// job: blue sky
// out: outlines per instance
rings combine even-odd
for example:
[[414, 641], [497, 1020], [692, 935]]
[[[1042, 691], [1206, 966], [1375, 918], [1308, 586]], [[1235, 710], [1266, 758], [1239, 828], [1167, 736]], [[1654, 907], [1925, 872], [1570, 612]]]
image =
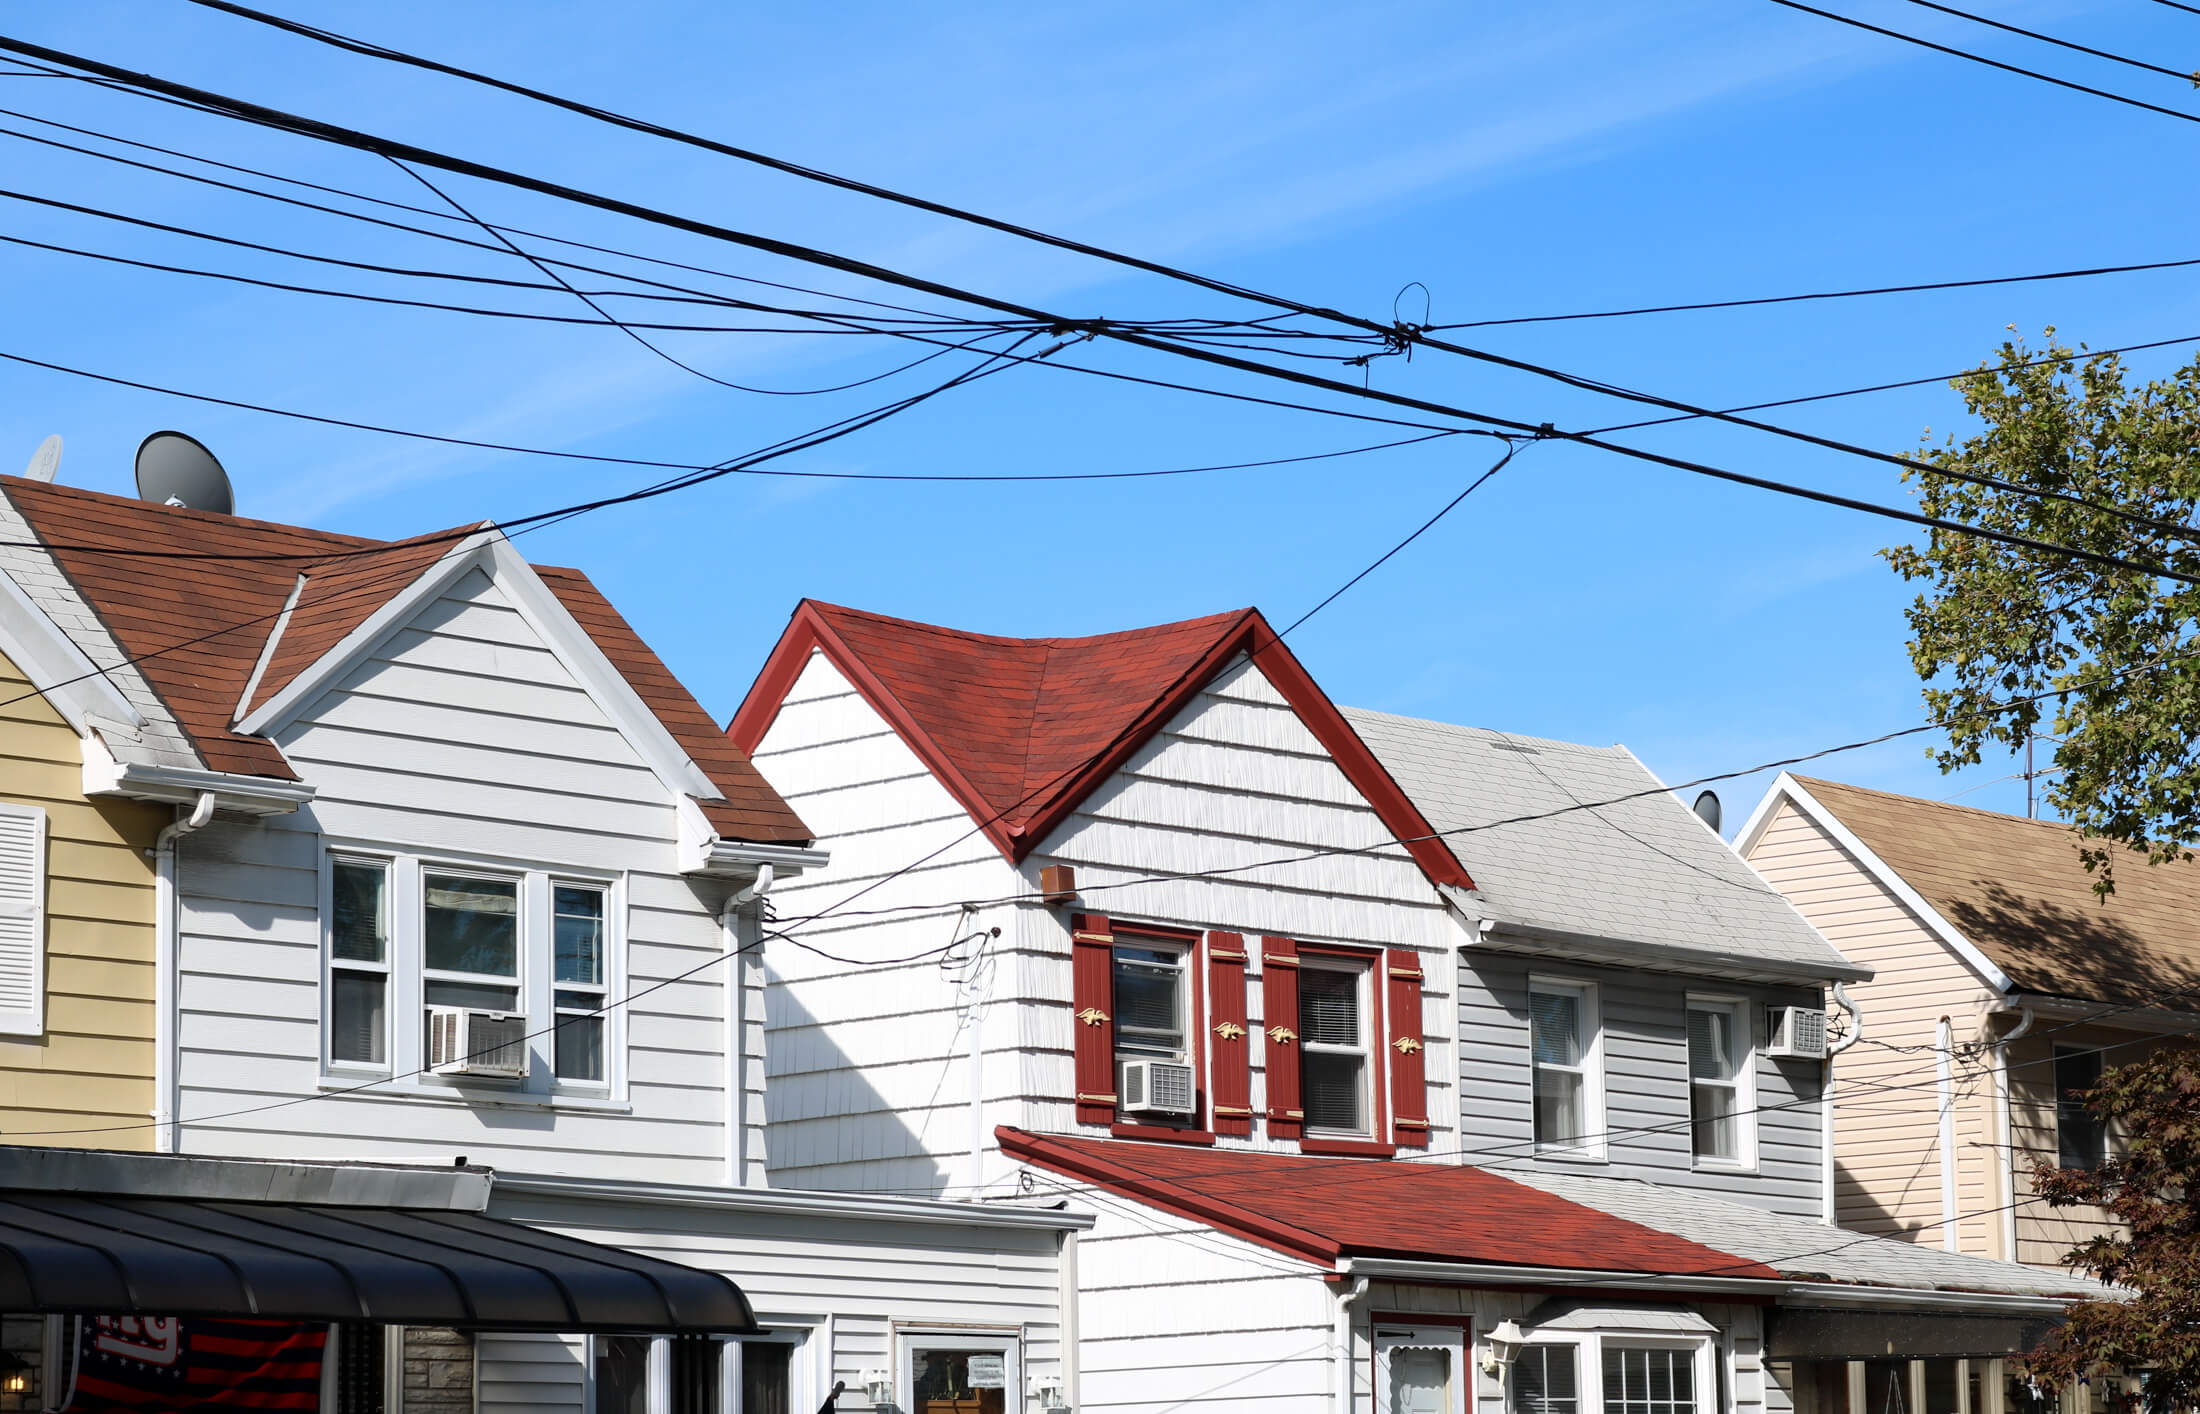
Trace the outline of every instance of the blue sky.
[[[286, 4], [284, 13], [790, 158], [1308, 300], [1387, 318], [1394, 307], [1442, 322], [2180, 258], [2194, 254], [2188, 125], [1934, 55], [1753, 0], [1671, 4], [1168, 7]], [[1630, 748], [1670, 782], [1815, 749], [1917, 722], [1899, 583], [1875, 555], [1902, 527], [1563, 445], [1540, 445], [1293, 638], [1298, 654], [1339, 702]], [[994, 633], [1078, 635], [1254, 604], [1287, 623], [1421, 521], [1491, 460], [1487, 442], [1461, 438], [1354, 458], [1136, 482], [955, 486], [736, 478], [527, 536], [530, 557], [587, 569], [720, 720], [730, 713], [801, 595]], [[841, 395], [776, 399], [726, 391], [661, 362], [613, 331], [374, 306], [209, 282], [10, 246], [0, 254], [1, 349], [121, 377], [366, 422], [608, 455], [710, 462], [922, 387], [951, 361]], [[1084, 316], [1153, 317], [1263, 311], [287, 37], [169, 0], [18, 14], [18, 36], [580, 186]], [[2200, 334], [2191, 276], [2173, 271], [1976, 291], [1471, 331], [1483, 348], [1722, 407], [1961, 370], [2017, 329], [2108, 346]], [[132, 448], [150, 430], [187, 429], [224, 457], [246, 514], [389, 537], [551, 507], [653, 479], [639, 470], [447, 448], [259, 416], [8, 365], [0, 368], [0, 467], [13, 472], [48, 432], [66, 436], [65, 482], [127, 492]], [[1143, 470], [1302, 455], [1396, 436], [1368, 424], [1023, 368], [784, 464], [792, 470], [985, 473]], [[523, 264], [0, 137], [6, 188], [347, 259], [533, 279]], [[435, 201], [385, 162], [53, 79], [0, 78], [0, 107], [399, 201]], [[484, 217], [631, 252], [842, 293], [879, 294], [840, 277], [489, 185], [437, 179]], [[0, 233], [146, 259], [418, 298], [420, 283], [234, 250], [6, 200]], [[666, 347], [720, 377], [783, 389], [845, 383], [914, 356], [886, 339], [669, 335]], [[1650, 415], [1546, 382], [1430, 353], [1370, 369], [1376, 387], [1582, 428]], [[1883, 501], [1906, 500], [1893, 468], [1731, 428], [1692, 425], [1634, 433], [1641, 446]], [[1980, 2], [1993, 15], [2176, 67], [2200, 67], [2200, 19], [2164, 6]], [[2197, 112], [2181, 86], [1899, 4], [1850, 0], [1848, 13]], [[1790, 425], [1897, 452], [1965, 426], [1955, 394], [1935, 386], [1784, 411]], [[1808, 768], [1869, 785], [2021, 811], [2007, 760], [1942, 778], [1913, 738]], [[1276, 389], [1147, 353], [1080, 346], [1063, 361], [1271, 394]], [[459, 301], [572, 314], [568, 297], [437, 286]], [[1720, 787], [1734, 821], [1762, 792], [1763, 777]], [[80, 140], [1, 115], [0, 127]], [[2134, 359], [2158, 374], [2183, 353]]]

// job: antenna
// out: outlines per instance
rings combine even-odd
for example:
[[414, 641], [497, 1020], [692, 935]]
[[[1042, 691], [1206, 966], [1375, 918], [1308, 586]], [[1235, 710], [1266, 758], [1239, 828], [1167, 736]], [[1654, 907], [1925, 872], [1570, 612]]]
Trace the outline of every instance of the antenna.
[[230, 480], [218, 459], [197, 440], [181, 432], [165, 430], [150, 435], [142, 441], [135, 456], [135, 477], [139, 498], [160, 504], [203, 510], [226, 515], [233, 514], [234, 501]]
[[1692, 810], [1715, 834], [1722, 833], [1722, 805], [1716, 793], [1708, 789], [1701, 792], [1693, 803]]
[[44, 439], [32, 455], [24, 473], [28, 479], [44, 482], [52, 482], [57, 476], [62, 457], [63, 440], [60, 434], [53, 434]]

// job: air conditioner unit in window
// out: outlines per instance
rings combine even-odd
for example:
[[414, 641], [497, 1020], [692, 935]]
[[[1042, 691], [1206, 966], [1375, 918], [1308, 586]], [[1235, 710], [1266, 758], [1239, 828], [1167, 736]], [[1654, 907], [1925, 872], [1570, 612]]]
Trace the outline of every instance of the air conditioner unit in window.
[[1784, 1058], [1825, 1059], [1827, 1051], [1827, 1017], [1823, 1011], [1800, 1007], [1775, 1007], [1768, 1010], [1769, 1041], [1765, 1051], [1768, 1056]]
[[527, 1020], [525, 1014], [450, 1007], [428, 1007], [428, 1071], [441, 1075], [510, 1078], [525, 1078], [528, 1069]]
[[1191, 1116], [1195, 1110], [1195, 1082], [1193, 1068], [1189, 1064], [1156, 1060], [1125, 1061], [1121, 1086], [1121, 1108], [1126, 1112]]

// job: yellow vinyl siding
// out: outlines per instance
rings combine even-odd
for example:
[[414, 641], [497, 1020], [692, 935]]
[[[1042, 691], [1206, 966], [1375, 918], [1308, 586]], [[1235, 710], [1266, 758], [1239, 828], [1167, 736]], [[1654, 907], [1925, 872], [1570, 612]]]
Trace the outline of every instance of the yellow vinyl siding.
[[80, 740], [55, 709], [33, 689], [13, 663], [0, 655], [0, 697], [21, 699], [0, 707], [0, 800], [41, 807], [49, 813], [45, 1033], [37, 1037], [0, 1037], [0, 1142], [146, 1150], [155, 1146], [148, 1122], [153, 1103], [155, 977], [154, 871], [145, 853], [173, 812], [137, 802], [86, 799], [82, 791]]
[[[1750, 862], [1851, 961], [1875, 969], [1876, 980], [1848, 987], [1862, 1014], [1866, 1043], [1851, 1047], [1835, 1061], [1835, 1185], [1837, 1220], [1844, 1228], [1943, 1246], [1936, 1062], [1933, 1050], [1939, 1018], [1950, 1016], [1957, 1046], [1973, 1038], [1979, 1006], [1994, 995], [1898, 898], [1881, 886], [1841, 844], [1788, 801], [1782, 802], [1750, 851]], [[1959, 1054], [1955, 1089], [1957, 1203], [1961, 1251], [1998, 1256], [1998, 1174], [1993, 1148], [1993, 1095], [1982, 1067], [1962, 1065]]]
[[[2036, 1191], [2032, 1179], [2033, 1160], [2053, 1165], [2059, 1158], [2053, 1052], [2056, 1048], [2080, 1049], [2103, 1047], [2103, 1064], [2110, 1067], [2140, 1059], [2164, 1041], [2096, 1026], [2081, 1026], [2044, 1018], [2035, 1022], [2034, 1032], [2010, 1047], [2012, 1144], [2017, 1156], [2013, 1187], [2020, 1201]], [[2018, 1260], [2040, 1266], [2060, 1266], [2063, 1257], [2081, 1242], [2116, 1228], [2098, 1208], [2051, 1209], [2043, 1203], [2026, 1203], [2016, 1209]], [[2118, 1137], [2112, 1128], [2107, 1144], [2111, 1153], [2116, 1150]]]

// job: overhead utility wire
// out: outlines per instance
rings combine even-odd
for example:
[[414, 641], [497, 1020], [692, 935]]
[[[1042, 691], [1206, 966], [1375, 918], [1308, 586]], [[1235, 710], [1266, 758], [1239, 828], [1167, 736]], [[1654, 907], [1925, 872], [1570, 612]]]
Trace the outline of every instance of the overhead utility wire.
[[1775, 4], [1989, 67], [2136, 108], [2191, 122], [2200, 122], [2200, 115], [2159, 105], [2004, 62], [1806, 4], [1798, 0], [1771, 0]]
[[[1717, 468], [1543, 425], [1472, 411], [1267, 364], [1126, 329], [1103, 320], [1075, 319], [799, 244], [689, 218], [236, 99], [1, 35], [0, 49], [73, 66], [161, 93], [171, 93], [244, 121], [527, 190], [926, 293], [994, 309], [1045, 324], [1057, 332], [1087, 334], [1340, 394], [1472, 421], [1525, 434], [1556, 437], [1660, 465], [1913, 524], [2191, 584], [2200, 584], [2200, 576], [1961, 522]], [[1439, 341], [1426, 341], [1437, 347], [1612, 393], [1572, 376]], [[1622, 391], [1617, 395], [1712, 416], [1711, 410]], [[1303, 306], [1293, 308], [1380, 330], [1370, 321]], [[1823, 444], [1826, 440], [1780, 428], [1780, 434]], [[1888, 455], [1862, 449], [1865, 455], [1884, 458]], [[1957, 479], [1971, 479], [1964, 473], [1949, 471]], [[1289, 304], [1264, 295], [1264, 302]]]
[[[460, 69], [315, 27], [294, 22], [224, 0], [190, 0], [195, 3], [308, 37], [349, 51], [411, 65], [489, 85], [621, 126], [701, 147], [791, 173], [989, 227], [1120, 264], [1126, 264], [1174, 279], [1310, 316], [1344, 323], [1372, 333], [1396, 338], [1400, 347], [1426, 346], [1563, 382], [1570, 386], [1670, 408], [1701, 417], [1710, 417], [1815, 445], [1917, 470], [1924, 470], [2009, 491], [2067, 501], [2122, 518], [2183, 535], [2191, 535], [2195, 528], [2160, 521], [2065, 493], [2024, 487], [1952, 468], [1936, 468], [1912, 459], [1811, 434], [1643, 393], [1427, 336], [1427, 331], [1414, 326], [1399, 324], [1389, 325], [1203, 276], [1192, 272], [1040, 232], [956, 208], [842, 178], [687, 133], [638, 120], [468, 70]], [[103, 74], [131, 85], [142, 85], [252, 122], [270, 125], [390, 155], [389, 148], [407, 146], [258, 105], [106, 65], [87, 62], [66, 53], [0, 40], [0, 47]], [[887, 271], [884, 278], [939, 294], [1033, 317], [1041, 317], [1041, 312]], [[1372, 395], [1430, 411], [1441, 411], [1523, 431], [1538, 430], [1527, 425], [1436, 406], [1377, 393]], [[414, 150], [415, 158], [480, 177], [489, 174], [477, 164]], [[490, 179], [510, 181], [551, 194], [566, 194], [570, 189], [548, 190], [550, 184], [504, 172]], [[1209, 350], [1191, 350], [1178, 343], [1179, 352], [1242, 368], [1250, 361], [1225, 359]], [[1329, 380], [1312, 380], [1314, 386], [1329, 386], [1331, 391], [1355, 391], [1368, 396], [1371, 390]], [[1156, 347], [1158, 341], [1103, 328], [1105, 335], [1150, 347]], [[834, 268], [847, 268], [848, 258], [814, 251], [798, 258], [821, 257]], [[1259, 364], [1251, 367], [1270, 376], [1294, 377], [1290, 371]], [[729, 233], [733, 238], [749, 244], [770, 239], [746, 233]], [[1607, 450], [1618, 450], [1624, 455], [1638, 455], [1634, 449], [1621, 449], [1609, 444], [1590, 442]], [[769, 242], [780, 253], [787, 253], [785, 242]], [[620, 205], [628, 214], [641, 215], [642, 209]], [[880, 279], [879, 268], [865, 265], [865, 271]], [[642, 219], [655, 219], [668, 213], [655, 213]], [[671, 217], [676, 224], [685, 218]], [[1793, 0], [1777, 0], [1788, 5]]]
[[1761, 297], [1706, 301], [1557, 314], [1498, 318], [1426, 325], [1427, 330], [1440, 331], [1606, 319], [1659, 314], [1740, 308], [2007, 285], [2185, 268], [2200, 265], [2200, 257], [2173, 260], [2084, 268], [2014, 276], [1978, 278]]
[[[1397, 338], [1401, 347], [1428, 346], [1565, 382], [1574, 386], [1727, 420], [1758, 430], [1919, 470], [1929, 469], [1912, 459], [1654, 397], [1428, 337], [1425, 329], [1399, 323], [1390, 325], [1287, 298], [889, 189], [850, 179], [452, 65], [279, 16], [227, 0], [189, 0], [195, 4], [295, 34], [346, 51], [467, 80], [631, 130], [719, 153], [803, 178], [901, 204], [1219, 292]], [[2129, 519], [2131, 513], [2076, 497], [1979, 478], [1980, 484], [2071, 501]], [[166, 84], [161, 90], [204, 103], [211, 95]], [[76, 62], [68, 56], [45, 50], [39, 56], [67, 64]], [[110, 76], [134, 84], [143, 77], [117, 70]], [[1972, 474], [1950, 469], [1931, 468], [1957, 479], [1971, 479]], [[218, 99], [213, 105], [227, 111], [238, 100]], [[2175, 533], [2190, 535], [2195, 527], [2183, 526]], [[2164, 522], [2145, 521], [2157, 528], [2169, 528]]]
[[2189, 4], [2181, 3], [2181, 0], [2155, 0], [2155, 2], [2185, 12], [2200, 15], [2200, 8]]
[[2194, 70], [2182, 71], [2066, 40], [1930, 0], [1908, 0], [1911, 4], [2069, 50], [2171, 78], [2191, 86], [2200, 76]]

